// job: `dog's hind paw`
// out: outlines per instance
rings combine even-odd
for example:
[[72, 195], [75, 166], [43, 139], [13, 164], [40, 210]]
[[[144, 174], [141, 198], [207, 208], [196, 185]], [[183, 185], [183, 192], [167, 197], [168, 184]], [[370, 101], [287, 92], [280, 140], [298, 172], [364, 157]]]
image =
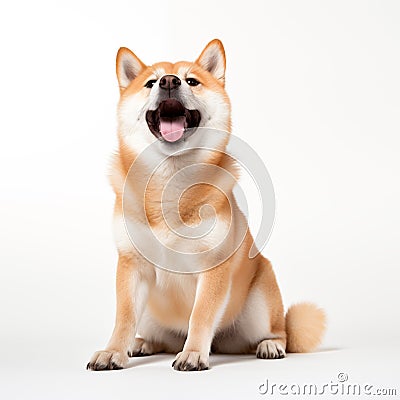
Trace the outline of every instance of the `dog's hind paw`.
[[132, 349], [128, 351], [128, 356], [131, 357], [136, 357], [147, 356], [162, 352], [163, 348], [161, 344], [151, 342], [141, 339], [135, 339], [135, 342]]
[[286, 354], [285, 350], [280, 342], [274, 340], [268, 339], [261, 342], [260, 342], [257, 348], [256, 354], [257, 358], [266, 359], [276, 359], [283, 358], [287, 355]]

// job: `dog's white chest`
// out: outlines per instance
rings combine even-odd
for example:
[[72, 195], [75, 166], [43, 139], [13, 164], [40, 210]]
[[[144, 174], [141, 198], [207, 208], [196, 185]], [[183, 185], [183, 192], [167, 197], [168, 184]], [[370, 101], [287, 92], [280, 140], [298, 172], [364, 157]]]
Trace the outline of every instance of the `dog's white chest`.
[[226, 240], [226, 236], [229, 229], [229, 224], [220, 218], [215, 218], [211, 220], [202, 220], [200, 224], [196, 226], [188, 226], [184, 224], [172, 227], [163, 222], [155, 226], [151, 226], [147, 223], [138, 221], [125, 216], [120, 216], [115, 219], [114, 224], [115, 240], [120, 251], [131, 251], [133, 247], [149, 262], [164, 269], [180, 272], [197, 272], [209, 268], [210, 262], [213, 256], [212, 249], [217, 247]]

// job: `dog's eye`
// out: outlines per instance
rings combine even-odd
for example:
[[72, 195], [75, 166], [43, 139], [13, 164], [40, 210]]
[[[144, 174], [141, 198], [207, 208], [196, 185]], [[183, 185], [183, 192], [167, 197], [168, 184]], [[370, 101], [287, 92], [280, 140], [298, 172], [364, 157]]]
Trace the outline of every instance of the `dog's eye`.
[[197, 79], [193, 78], [187, 78], [186, 81], [187, 82], [189, 86], [196, 86], [200, 84], [200, 83]]
[[146, 88], [152, 88], [156, 82], [156, 80], [152, 79], [148, 81], [147, 81], [145, 85]]

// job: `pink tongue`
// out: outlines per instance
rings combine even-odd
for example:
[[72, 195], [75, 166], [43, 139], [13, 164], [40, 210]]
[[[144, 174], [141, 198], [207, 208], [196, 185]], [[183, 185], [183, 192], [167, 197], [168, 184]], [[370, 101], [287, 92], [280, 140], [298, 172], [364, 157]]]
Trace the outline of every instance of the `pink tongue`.
[[160, 131], [162, 136], [166, 141], [170, 142], [174, 142], [179, 140], [183, 135], [185, 127], [185, 121], [186, 119], [185, 116], [170, 118], [166, 118], [160, 117]]

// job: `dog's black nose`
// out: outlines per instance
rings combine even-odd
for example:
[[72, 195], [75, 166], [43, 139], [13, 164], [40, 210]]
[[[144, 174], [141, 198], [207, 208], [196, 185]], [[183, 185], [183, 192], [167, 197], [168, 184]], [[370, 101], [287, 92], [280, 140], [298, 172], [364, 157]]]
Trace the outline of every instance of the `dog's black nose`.
[[159, 85], [161, 89], [170, 90], [176, 89], [177, 88], [181, 85], [181, 81], [177, 76], [173, 75], [164, 75], [160, 80]]

